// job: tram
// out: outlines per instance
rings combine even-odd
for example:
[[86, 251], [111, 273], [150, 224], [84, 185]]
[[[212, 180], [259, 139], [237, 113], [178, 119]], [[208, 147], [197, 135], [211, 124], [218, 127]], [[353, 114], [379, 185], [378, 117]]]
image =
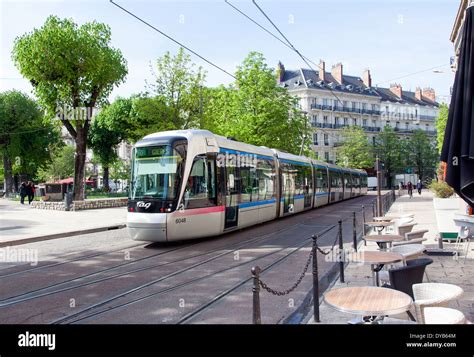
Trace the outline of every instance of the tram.
[[343, 168], [302, 156], [298, 156], [273, 149], [246, 144], [202, 130], [177, 130], [150, 134], [136, 143], [132, 152], [131, 182], [128, 202], [127, 227], [130, 237], [135, 240], [157, 242], [176, 241], [213, 236], [250, 226], [366, 194], [367, 190], [367, 173], [362, 170]]

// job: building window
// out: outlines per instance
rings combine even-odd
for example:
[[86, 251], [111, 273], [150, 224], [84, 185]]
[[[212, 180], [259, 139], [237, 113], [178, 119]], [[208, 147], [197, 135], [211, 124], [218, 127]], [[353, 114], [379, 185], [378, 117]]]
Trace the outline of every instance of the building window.
[[405, 129], [408, 130], [409, 128], [409, 123], [407, 123], [409, 122], [405, 123]]
[[376, 109], [376, 104], [372, 104], [371, 107], [374, 112]]
[[372, 120], [372, 126], [375, 127], [376, 127], [376, 120]]
[[329, 139], [328, 134], [324, 134], [324, 145], [327, 146], [329, 145]]
[[339, 117], [335, 117], [335, 125], [339, 125]]
[[367, 109], [367, 103], [362, 103], [362, 109], [365, 110]]
[[325, 161], [329, 162], [329, 152], [325, 152], [324, 155]]
[[343, 101], [343, 107], [346, 108], [347, 108], [347, 101]]
[[372, 145], [375, 146], [376, 144], [376, 139], [374, 135], [372, 138]]
[[347, 126], [348, 124], [348, 119], [346, 116], [344, 119], [344, 125]]
[[326, 124], [328, 123], [328, 116], [323, 116], [323, 123]]
[[356, 102], [353, 101], [352, 104], [352, 109], [356, 109]]
[[353, 118], [353, 125], [356, 126], [357, 124], [357, 118]]
[[367, 119], [363, 119], [363, 126], [366, 127], [367, 125]]
[[317, 98], [315, 97], [311, 99], [311, 104], [317, 104]]
[[323, 98], [323, 104], [324, 106], [328, 106], [328, 99], [327, 98]]
[[313, 144], [316, 146], [318, 146], [318, 133], [313, 133]]

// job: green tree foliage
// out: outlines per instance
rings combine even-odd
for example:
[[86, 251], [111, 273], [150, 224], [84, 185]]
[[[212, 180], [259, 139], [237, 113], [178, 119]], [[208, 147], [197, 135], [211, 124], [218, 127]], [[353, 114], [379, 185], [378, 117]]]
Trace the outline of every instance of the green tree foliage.
[[57, 150], [53, 155], [51, 163], [45, 168], [39, 170], [38, 176], [41, 181], [48, 182], [52, 182], [56, 180], [72, 177], [74, 174], [74, 166], [75, 150], [74, 146], [70, 145], [64, 145], [61, 149]]
[[0, 93], [0, 154], [3, 160], [4, 184], [5, 190], [8, 195], [13, 192], [13, 175], [16, 174], [28, 175], [30, 178], [34, 179], [39, 168], [45, 165], [50, 159], [50, 152], [59, 141], [59, 132], [50, 124], [45, 123], [43, 119], [43, 113], [37, 103], [26, 95], [18, 91], [14, 90]]
[[298, 99], [290, 95], [286, 89], [277, 85], [275, 71], [266, 64], [263, 55], [257, 52], [251, 52], [235, 72], [236, 81], [227, 87], [223, 86], [206, 91], [205, 96], [207, 102], [203, 122], [203, 127], [220, 135], [233, 137], [237, 140], [255, 145], [271, 147], [293, 153], [299, 154], [303, 145], [303, 153], [307, 154], [310, 150], [310, 129], [305, 115], [299, 109]]
[[110, 176], [113, 181], [117, 183], [119, 180], [123, 182], [124, 180], [128, 180], [130, 177], [130, 171], [131, 169], [130, 164], [124, 161], [116, 161], [111, 167], [111, 169]]
[[373, 167], [374, 161], [372, 146], [368, 141], [368, 137], [362, 128], [358, 126], [350, 126], [344, 128], [342, 131], [342, 145], [337, 150], [337, 164], [344, 167], [358, 168], [361, 169]]
[[127, 134], [130, 129], [130, 113], [132, 106], [130, 99], [119, 98], [108, 106], [103, 108], [100, 113], [96, 116], [92, 122], [89, 135], [89, 145], [93, 151], [94, 155], [102, 166], [103, 170], [104, 189], [109, 192], [109, 168], [118, 158], [116, 150], [117, 145], [122, 141], [128, 139]]
[[406, 151], [408, 162], [408, 166], [415, 168], [419, 177], [424, 183], [425, 179], [435, 176], [436, 166], [439, 158], [437, 150], [435, 146], [431, 141], [428, 135], [422, 130], [419, 129], [414, 131], [407, 141]]
[[437, 138], [437, 148], [439, 153], [441, 153], [445, 132], [446, 127], [448, 118], [449, 108], [447, 104], [444, 103], [440, 105], [439, 112], [438, 116], [436, 120]]
[[384, 171], [386, 175], [388, 188], [392, 186], [392, 182], [393, 176], [397, 173], [404, 171], [406, 163], [406, 147], [404, 142], [395, 133], [393, 128], [387, 125], [380, 134], [376, 138], [375, 152], [376, 154], [384, 165]]
[[127, 73], [126, 61], [119, 50], [110, 46], [111, 32], [107, 25], [95, 22], [86, 23], [79, 26], [70, 19], [60, 19], [55, 16], [50, 16], [42, 27], [15, 39], [12, 57], [21, 74], [30, 81], [41, 104], [52, 115], [64, 107], [75, 108], [88, 108], [89, 116], [85, 117], [76, 115], [58, 115], [61, 121], [75, 141], [76, 145], [74, 188], [74, 196], [77, 201], [84, 198], [84, 168], [86, 155], [87, 139], [89, 133], [91, 108], [104, 104], [113, 87], [123, 81]]
[[205, 73], [201, 67], [196, 68], [195, 64], [191, 62], [190, 56], [185, 53], [183, 48], [180, 48], [177, 54], [173, 56], [168, 52], [158, 59], [156, 63], [156, 74], [154, 71], [154, 81], [148, 85], [148, 91], [145, 96], [140, 102], [140, 107], [141, 111], [138, 114], [143, 118], [154, 118], [154, 123], [156, 128], [164, 128], [161, 130], [197, 128], [201, 125], [202, 113], [202, 96], [203, 86], [205, 79]]

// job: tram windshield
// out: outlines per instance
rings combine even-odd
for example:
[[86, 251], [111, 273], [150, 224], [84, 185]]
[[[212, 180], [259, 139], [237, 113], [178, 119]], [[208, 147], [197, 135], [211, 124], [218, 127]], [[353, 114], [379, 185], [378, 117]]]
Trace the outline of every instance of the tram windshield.
[[185, 157], [185, 144], [171, 146], [170, 144], [135, 148], [133, 153], [132, 176], [132, 183], [130, 193], [130, 199], [144, 199], [148, 198], [161, 199], [166, 201], [175, 200], [179, 193]]

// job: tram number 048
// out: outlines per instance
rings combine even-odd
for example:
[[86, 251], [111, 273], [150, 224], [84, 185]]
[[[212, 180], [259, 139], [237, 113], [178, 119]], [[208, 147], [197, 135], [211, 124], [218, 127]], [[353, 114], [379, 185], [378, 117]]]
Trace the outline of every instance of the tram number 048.
[[186, 218], [177, 218], [175, 221], [176, 224], [185, 223], [186, 223]]

